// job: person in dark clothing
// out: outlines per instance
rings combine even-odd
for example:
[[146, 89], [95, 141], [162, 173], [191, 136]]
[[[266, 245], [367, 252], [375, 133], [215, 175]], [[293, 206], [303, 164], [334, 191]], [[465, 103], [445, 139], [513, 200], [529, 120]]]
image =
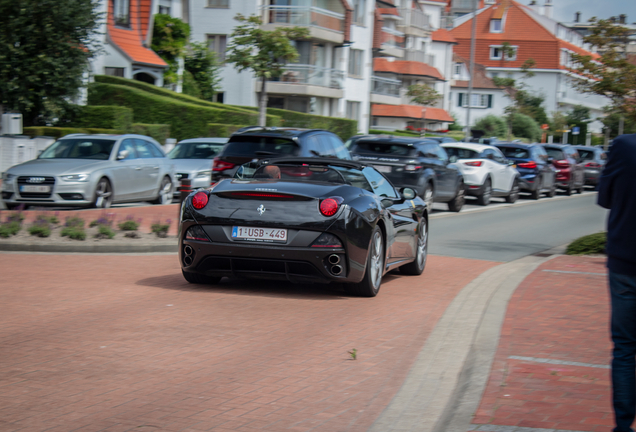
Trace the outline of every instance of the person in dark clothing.
[[607, 244], [606, 248], [611, 302], [611, 334], [614, 346], [613, 350], [612, 371], [613, 403], [616, 427], [613, 432], [634, 432], [631, 427], [636, 415], [636, 134], [621, 136], [615, 139], [609, 154], [608, 160], [600, 179], [598, 198], [599, 205], [610, 210], [608, 221]]

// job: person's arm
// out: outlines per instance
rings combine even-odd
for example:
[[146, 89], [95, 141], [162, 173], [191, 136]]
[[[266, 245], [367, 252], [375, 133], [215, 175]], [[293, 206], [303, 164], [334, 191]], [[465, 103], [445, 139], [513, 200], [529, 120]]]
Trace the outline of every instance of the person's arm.
[[607, 162], [601, 176], [599, 183], [599, 188], [597, 200], [598, 205], [611, 210], [612, 204], [612, 196], [615, 180], [620, 173], [625, 159], [620, 155], [624, 144], [619, 137], [615, 141], [608, 156]]

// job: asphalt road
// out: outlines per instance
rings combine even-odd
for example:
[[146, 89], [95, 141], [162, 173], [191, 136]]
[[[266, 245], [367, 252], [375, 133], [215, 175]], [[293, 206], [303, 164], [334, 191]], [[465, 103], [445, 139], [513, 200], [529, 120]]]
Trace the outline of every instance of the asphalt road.
[[437, 255], [506, 262], [566, 244], [579, 237], [604, 230], [607, 215], [607, 211], [596, 205], [596, 192], [587, 192], [583, 195], [565, 196], [558, 196], [554, 198], [543, 198], [538, 201], [520, 200], [514, 205], [495, 204], [481, 209], [471, 206], [457, 214], [434, 212], [430, 225], [430, 234], [429, 253]]

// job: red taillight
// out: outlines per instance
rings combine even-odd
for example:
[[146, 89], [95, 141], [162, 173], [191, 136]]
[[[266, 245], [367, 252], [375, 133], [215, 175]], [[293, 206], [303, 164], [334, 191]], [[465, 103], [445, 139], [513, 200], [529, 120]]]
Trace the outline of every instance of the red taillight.
[[473, 167], [480, 167], [482, 165], [482, 161], [475, 161], [473, 162], [464, 162], [465, 165]]
[[208, 197], [207, 193], [203, 192], [198, 192], [193, 196], [192, 200], [192, 204], [195, 209], [199, 210], [203, 208], [207, 205], [208, 201]]
[[600, 168], [601, 165], [597, 163], [593, 162], [590, 162], [586, 164], [585, 167], [592, 168]]
[[562, 168], [569, 168], [569, 162], [566, 160], [558, 160], [553, 162], [555, 167]]
[[537, 166], [536, 162], [532, 161], [528, 162], [522, 163], [518, 163], [517, 166], [520, 168], [524, 168], [533, 169], [537, 168]]
[[328, 217], [336, 214], [339, 208], [340, 202], [341, 204], [344, 198], [338, 197], [331, 197], [323, 200], [320, 204], [320, 211], [323, 215]]
[[212, 170], [215, 171], [222, 171], [234, 168], [236, 165], [232, 163], [224, 161], [217, 157], [216, 156], [213, 160]]

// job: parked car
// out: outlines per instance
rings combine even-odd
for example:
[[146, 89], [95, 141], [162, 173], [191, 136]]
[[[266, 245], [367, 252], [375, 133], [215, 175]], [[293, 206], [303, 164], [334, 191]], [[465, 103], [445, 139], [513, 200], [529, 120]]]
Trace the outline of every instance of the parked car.
[[428, 216], [425, 202], [417, 197], [413, 189], [396, 190], [386, 178], [372, 167], [359, 162], [326, 158], [299, 157], [264, 160], [243, 165], [236, 173], [237, 178], [220, 180], [212, 189], [193, 193], [185, 201], [180, 223], [179, 254], [184, 279], [192, 283], [217, 283], [224, 276], [236, 276], [288, 280], [294, 282], [342, 283], [349, 294], [369, 297], [375, 296], [379, 291], [383, 274], [398, 267], [403, 274], [420, 275], [426, 266], [428, 241]]
[[548, 155], [543, 147], [538, 144], [508, 143], [500, 143], [495, 145], [503, 154], [508, 159], [514, 162], [519, 173], [519, 181], [520, 191], [529, 192], [532, 199], [539, 199], [543, 192], [549, 197], [553, 197], [556, 192], [556, 171], [552, 164], [548, 160]]
[[[167, 154], [168, 158], [174, 160], [176, 181], [178, 182], [183, 179], [190, 179], [192, 189], [205, 188], [210, 186], [211, 180], [211, 165], [212, 161], [221, 151], [228, 139], [229, 138], [197, 138], [193, 139], [187, 139], [180, 142]], [[175, 197], [179, 195], [177, 188], [173, 188]]]
[[445, 151], [436, 140], [381, 135], [354, 136], [345, 143], [353, 158], [367, 164], [372, 164], [376, 169], [384, 174], [396, 188], [409, 187], [415, 189], [420, 197], [426, 201], [428, 207], [432, 208], [433, 202], [442, 202], [447, 203], [451, 211], [459, 212], [464, 204], [464, 195], [465, 189], [462, 174], [456, 166], [450, 163]]
[[596, 186], [598, 183], [602, 172], [605, 166], [607, 158], [607, 154], [601, 147], [583, 146], [575, 146], [579, 154], [584, 166], [584, 177], [586, 185], [592, 185]]
[[4, 175], [2, 186], [2, 196], [7, 208], [14, 208], [20, 205], [87, 207], [109, 208], [113, 203], [145, 201], [151, 201], [158, 204], [171, 204], [173, 195], [174, 167], [171, 159], [167, 159], [159, 143], [150, 137], [138, 135], [96, 135], [72, 134], [61, 138], [45, 149], [38, 158], [9, 168]]
[[338, 136], [328, 131], [315, 129], [282, 128], [270, 127], [247, 127], [239, 130], [230, 137], [227, 144], [219, 154], [214, 158], [212, 168], [212, 184], [223, 178], [232, 177], [240, 165], [250, 161], [280, 156], [318, 157], [323, 156], [350, 160], [351, 156]]
[[580, 161], [580, 156], [575, 148], [571, 145], [549, 144], [543, 144], [544, 147], [549, 157], [548, 161], [551, 161], [556, 169], [556, 179], [557, 187], [565, 191], [567, 195], [571, 195], [575, 190], [579, 193], [583, 192], [585, 181], [585, 177], [583, 165]]
[[431, 136], [427, 136], [426, 139], [437, 141], [438, 143], [443, 144], [441, 143], [457, 142], [457, 140], [451, 137]]
[[520, 187], [519, 182], [519, 175], [512, 162], [507, 160], [498, 148], [490, 145], [467, 143], [447, 143], [442, 145], [449, 156], [451, 161], [455, 163], [463, 175], [468, 195], [476, 196], [479, 204], [484, 206], [489, 204], [492, 197], [497, 196], [505, 197], [506, 202], [513, 203], [518, 199]]

